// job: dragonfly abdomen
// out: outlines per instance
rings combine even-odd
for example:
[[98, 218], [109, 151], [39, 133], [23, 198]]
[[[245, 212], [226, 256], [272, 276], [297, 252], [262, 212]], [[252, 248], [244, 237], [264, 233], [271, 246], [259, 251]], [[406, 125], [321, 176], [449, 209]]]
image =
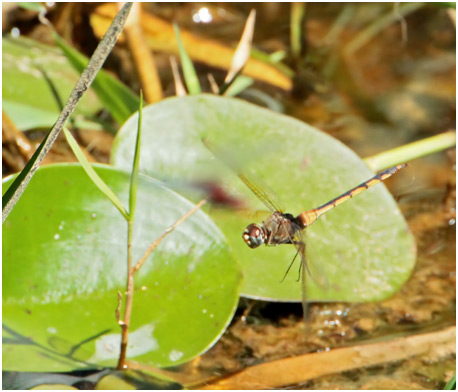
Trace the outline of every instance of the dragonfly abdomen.
[[375, 176], [328, 202], [317, 208], [303, 212], [296, 217], [296, 221], [304, 228], [311, 225], [313, 223], [322, 215], [339, 205], [352, 198], [356, 195], [394, 175], [396, 173], [407, 166], [407, 164], [401, 164], [385, 170], [379, 173]]

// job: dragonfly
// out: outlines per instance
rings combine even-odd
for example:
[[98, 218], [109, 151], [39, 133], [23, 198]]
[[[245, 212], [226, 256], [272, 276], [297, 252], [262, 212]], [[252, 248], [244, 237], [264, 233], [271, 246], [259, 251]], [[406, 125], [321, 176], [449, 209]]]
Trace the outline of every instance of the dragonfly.
[[252, 249], [257, 248], [262, 245], [271, 246], [290, 244], [294, 245], [297, 251], [282, 280], [287, 276], [298, 255], [300, 255], [301, 261], [298, 275], [302, 277], [302, 303], [305, 320], [307, 316], [307, 306], [306, 295], [307, 275], [311, 277], [319, 286], [324, 287], [328, 285], [325, 276], [317, 276], [315, 271], [311, 270], [311, 265], [307, 262], [304, 235], [305, 229], [312, 225], [322, 216], [336, 207], [373, 186], [383, 182], [407, 166], [405, 162], [382, 171], [371, 178], [354, 187], [320, 206], [300, 213], [296, 216], [285, 212], [279, 207], [278, 202], [229, 159], [218, 150], [206, 139], [202, 139], [206, 147], [216, 156], [236, 172], [239, 178], [272, 213], [261, 223], [252, 223], [247, 226], [242, 235], [244, 242]]

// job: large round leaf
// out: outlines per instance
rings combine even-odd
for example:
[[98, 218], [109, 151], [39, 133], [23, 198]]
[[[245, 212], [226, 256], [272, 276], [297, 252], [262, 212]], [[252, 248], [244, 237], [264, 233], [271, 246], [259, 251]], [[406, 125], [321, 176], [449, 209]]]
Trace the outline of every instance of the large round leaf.
[[[223, 182], [228, 192], [243, 200], [256, 211], [264, 206], [237, 177], [235, 173], [213, 156], [204, 146], [201, 139], [205, 136], [233, 159], [239, 159], [244, 170], [259, 179], [277, 194], [287, 212], [295, 214], [316, 207], [374, 175], [358, 156], [337, 140], [297, 120], [265, 110], [239, 100], [204, 95], [169, 99], [144, 108], [141, 164], [141, 171], [177, 183], [177, 179], [188, 181], [210, 180]], [[393, 294], [408, 278], [415, 262], [416, 253], [414, 240], [394, 200], [384, 185], [378, 185], [328, 213], [307, 230], [308, 242], [329, 283], [327, 290], [310, 281], [309, 294], [310, 300], [369, 301], [383, 299]], [[240, 213], [213, 209], [211, 216], [227, 237], [244, 270], [242, 293], [249, 297], [286, 301], [300, 301], [301, 288], [295, 268], [284, 281], [280, 282], [295, 253], [294, 249], [287, 245], [249, 249], [240, 237], [250, 219]], [[125, 168], [131, 166], [137, 119], [135, 115], [126, 122], [116, 138], [111, 160], [116, 166]]]
[[[3, 226], [3, 370], [40, 371], [63, 371], [100, 365], [115, 366], [119, 352], [120, 332], [114, 316], [118, 301], [117, 290], [124, 292], [126, 280], [126, 223], [115, 208], [94, 185], [79, 165], [62, 164], [41, 167]], [[199, 211], [169, 234], [149, 258], [135, 277], [135, 290], [127, 358], [156, 366], [167, 366], [182, 363], [206, 350], [222, 333], [229, 322], [237, 304], [241, 274], [222, 234], [204, 212]], [[192, 207], [191, 203], [155, 180], [141, 176], [139, 187], [133, 246], [133, 258], [136, 262], [148, 247], [164, 230]], [[129, 176], [119, 170], [99, 165], [95, 170], [127, 206]], [[13, 182], [10, 177], [3, 183], [4, 190]]]

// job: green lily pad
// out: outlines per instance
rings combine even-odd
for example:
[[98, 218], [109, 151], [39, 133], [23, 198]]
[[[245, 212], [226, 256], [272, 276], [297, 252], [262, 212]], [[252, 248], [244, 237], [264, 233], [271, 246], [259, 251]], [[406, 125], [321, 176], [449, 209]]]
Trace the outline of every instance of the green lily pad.
[[[245, 171], [275, 191], [285, 211], [294, 214], [319, 206], [374, 175], [357, 155], [339, 141], [302, 122], [235, 99], [203, 95], [190, 97], [172, 98], [144, 108], [140, 170], [174, 184], [209, 180], [223, 185], [226, 191], [254, 210], [263, 209], [263, 205], [228, 167], [212, 155], [204, 146], [201, 139], [205, 137], [239, 161]], [[311, 301], [373, 301], [388, 297], [398, 290], [408, 278], [415, 263], [416, 251], [414, 239], [393, 198], [384, 185], [379, 184], [329, 212], [307, 230], [307, 245], [313, 248], [314, 262], [324, 273], [329, 283], [327, 290], [310, 281], [308, 295]], [[245, 227], [253, 221], [245, 214], [236, 211], [212, 208], [210, 215], [224, 233], [242, 266], [244, 274], [242, 294], [248, 297], [279, 301], [301, 301], [301, 284], [297, 280], [297, 268], [293, 268], [285, 280], [280, 282], [295, 254], [294, 248], [289, 245], [249, 249], [241, 238]], [[117, 167], [130, 168], [137, 120], [135, 115], [124, 124], [115, 141], [112, 153], [112, 161]]]
[[[118, 301], [117, 291], [124, 292], [126, 277], [126, 223], [115, 208], [91, 182], [82, 168], [76, 164], [48, 165], [38, 170], [29, 186], [3, 226], [3, 369], [26, 371], [60, 371], [116, 365], [119, 351], [120, 329], [114, 316]], [[198, 210], [194, 215], [177, 227], [156, 249], [135, 277], [135, 290], [127, 355], [128, 359], [156, 366], [170, 366], [185, 362], [206, 350], [216, 341], [230, 321], [238, 301], [241, 273], [223, 235], [204, 212]], [[167, 227], [192, 208], [192, 204], [154, 179], [140, 176], [133, 246], [133, 261], [137, 261], [152, 242], [162, 234]], [[95, 170], [127, 206], [129, 177], [125, 172], [98, 164]], [[3, 192], [12, 182], [11, 176], [3, 182]]]
[[[19, 129], [24, 130], [43, 127], [48, 128], [54, 124], [60, 112], [59, 104], [53, 94], [50, 86], [43, 73], [52, 81], [59, 94], [61, 100], [65, 103], [79, 76], [70, 63], [62, 54], [60, 50], [23, 37], [2, 39], [2, 73], [4, 82], [2, 86], [3, 109]], [[89, 117], [93, 115], [103, 108], [93, 91], [87, 91], [74, 113]]]

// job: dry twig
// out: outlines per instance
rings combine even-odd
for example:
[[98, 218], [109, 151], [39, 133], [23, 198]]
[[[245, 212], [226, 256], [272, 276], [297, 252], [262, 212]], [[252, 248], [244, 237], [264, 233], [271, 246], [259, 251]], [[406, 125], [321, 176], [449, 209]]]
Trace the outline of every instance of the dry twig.
[[152, 103], [157, 102], [163, 99], [163, 95], [162, 88], [159, 76], [152, 52], [149, 47], [143, 33], [141, 25], [141, 3], [134, 3], [131, 14], [127, 20], [125, 26], [124, 31], [126, 35], [128, 44], [137, 69], [143, 91], [147, 102]]
[[188, 95], [187, 94], [187, 92], [182, 81], [178, 68], [177, 62], [174, 56], [171, 56], [170, 59], [171, 66], [174, 79], [174, 80], [176, 95], [180, 97]]
[[199, 388], [206, 389], [268, 389], [301, 383], [322, 376], [406, 359], [414, 356], [427, 355], [429, 359], [436, 359], [456, 352], [455, 340], [456, 336], [456, 327], [454, 326], [438, 331], [404, 337], [392, 340], [336, 349], [326, 352], [314, 353], [265, 363], [247, 368], [235, 374], [212, 383], [207, 383]]
[[148, 257], [156, 248], [168, 234], [169, 234], [179, 225], [186, 220], [205, 204], [207, 200], [203, 199], [190, 210], [165, 230], [163, 234], [150, 245], [142, 257], [137, 264], [133, 267], [133, 273], [136, 273], [141, 267]]

